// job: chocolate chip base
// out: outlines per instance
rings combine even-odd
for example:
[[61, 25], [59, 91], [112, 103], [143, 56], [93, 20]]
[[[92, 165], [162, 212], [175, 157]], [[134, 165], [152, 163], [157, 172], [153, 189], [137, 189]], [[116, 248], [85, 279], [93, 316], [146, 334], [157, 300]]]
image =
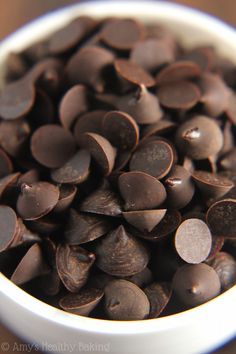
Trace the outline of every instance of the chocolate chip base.
[[112, 320], [140, 320], [173, 314], [206, 302], [236, 284], [236, 150], [235, 146], [236, 120], [236, 66], [218, 54], [211, 44], [186, 50], [173, 34], [156, 23], [145, 25], [135, 19], [109, 18], [98, 20], [84, 16], [77, 18], [50, 37], [18, 53], [11, 53], [7, 59], [6, 83], [0, 95], [0, 270], [16, 284], [43, 301], [74, 314]]

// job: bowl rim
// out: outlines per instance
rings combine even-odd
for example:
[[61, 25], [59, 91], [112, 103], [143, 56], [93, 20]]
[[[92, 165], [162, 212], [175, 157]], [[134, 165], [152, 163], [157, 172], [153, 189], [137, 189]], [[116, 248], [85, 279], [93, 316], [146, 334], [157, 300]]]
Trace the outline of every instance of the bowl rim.
[[[135, 321], [116, 321], [97, 319], [75, 315], [54, 307], [38, 299], [27, 293], [12, 282], [0, 272], [0, 293], [21, 307], [37, 316], [60, 325], [92, 333], [104, 333], [108, 334], [125, 335], [160, 332], [174, 328], [180, 327], [184, 323], [186, 326], [191, 323], [206, 317], [206, 311], [215, 308], [224, 307], [224, 303], [232, 303], [236, 296], [236, 285], [217, 297], [197, 307], [180, 313], [159, 318]], [[201, 23], [211, 27], [212, 31], [219, 31], [221, 35], [227, 36], [236, 42], [236, 32], [233, 28], [217, 18], [186, 6], [168, 2], [151, 0], [143, 1], [126, 1], [122, 6], [135, 8], [134, 17], [138, 9], [141, 13], [143, 7], [159, 11], [158, 15], [169, 12], [174, 17], [185, 16], [187, 22], [195, 21], [199, 20]], [[37, 26], [42, 26], [46, 19], [52, 21], [54, 17], [68, 15], [68, 20], [74, 16], [69, 16], [76, 9], [83, 9], [91, 10], [94, 6], [102, 11], [102, 7], [106, 4], [106, 9], [113, 10], [122, 4], [120, 1], [104, 1], [89, 1], [64, 7], [39, 17], [23, 26], [0, 42], [0, 55], [3, 56], [10, 48], [14, 48], [14, 43], [19, 40], [30, 30]]]

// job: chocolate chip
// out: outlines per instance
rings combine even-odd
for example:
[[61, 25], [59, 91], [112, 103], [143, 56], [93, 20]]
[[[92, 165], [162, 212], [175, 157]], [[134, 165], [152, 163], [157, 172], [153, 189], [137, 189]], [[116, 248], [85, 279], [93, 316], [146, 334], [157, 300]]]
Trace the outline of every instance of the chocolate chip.
[[59, 304], [62, 309], [68, 312], [78, 315], [84, 316], [88, 316], [91, 311], [96, 307], [101, 300], [104, 294], [102, 290], [94, 288], [84, 288], [77, 294], [69, 294], [60, 299]]
[[49, 216], [45, 216], [35, 220], [27, 221], [26, 222], [29, 229], [43, 236], [49, 236], [53, 234], [61, 228], [61, 225], [59, 220], [57, 219], [56, 221], [53, 217], [52, 219], [51, 215]]
[[175, 165], [169, 174], [164, 181], [164, 185], [166, 189], [167, 195], [167, 202], [170, 207], [180, 209], [188, 205], [194, 195], [195, 189], [193, 181], [192, 181], [190, 173], [183, 167], [178, 165]]
[[224, 154], [220, 160], [220, 165], [222, 169], [232, 171], [236, 171], [236, 148], [234, 148]]
[[196, 116], [183, 123], [178, 129], [176, 135], [176, 143], [179, 149], [191, 158], [198, 160], [207, 158], [218, 153], [221, 149], [223, 145], [223, 136], [221, 131], [219, 127], [215, 121], [205, 116]]
[[215, 173], [211, 173], [206, 171], [201, 171], [195, 170], [192, 175], [193, 178], [198, 187], [204, 196], [212, 198], [217, 198], [221, 197], [227, 193], [234, 185], [232, 181], [231, 181], [227, 178]]
[[[13, 171], [13, 166], [11, 161], [7, 154], [3, 151], [5, 150], [0, 149], [0, 178], [5, 177], [7, 175], [11, 174]], [[1, 127], [0, 125], [0, 129], [1, 131]]]
[[70, 209], [67, 222], [65, 229], [65, 234], [64, 234], [66, 242], [70, 245], [78, 245], [92, 241], [106, 234], [111, 229], [111, 225], [107, 220], [92, 214], [78, 213], [75, 209]]
[[236, 125], [236, 94], [233, 92], [229, 92], [228, 101], [227, 108], [226, 106], [225, 112], [228, 118], [232, 123], [232, 124]]
[[96, 190], [83, 200], [79, 207], [80, 211], [110, 216], [117, 216], [121, 214], [121, 202], [119, 196], [112, 190], [106, 180], [104, 183]]
[[160, 107], [159, 102], [156, 96], [147, 90], [144, 85], [141, 85], [137, 92], [133, 93], [120, 97], [116, 101], [115, 106], [120, 110], [125, 112], [131, 115], [137, 123], [142, 124], [148, 124], [155, 123], [161, 119], [163, 115], [163, 111]]
[[114, 56], [112, 52], [106, 49], [96, 46], [92, 46], [88, 47], [84, 47], [72, 56], [67, 64], [66, 69], [66, 73], [70, 84], [84, 84], [89, 86], [94, 89], [98, 92], [103, 92], [105, 85], [103, 74], [106, 67], [112, 64], [114, 60]]
[[40, 178], [40, 174], [38, 170], [36, 169], [31, 169], [21, 175], [18, 180], [18, 185], [21, 186], [21, 184], [25, 183], [27, 184], [31, 184], [37, 182], [39, 182]]
[[227, 238], [236, 238], [236, 199], [223, 199], [212, 204], [207, 212], [207, 222], [214, 236], [223, 236]]
[[117, 74], [123, 79], [135, 85], [142, 85], [146, 87], [150, 87], [155, 86], [155, 81], [153, 77], [140, 66], [134, 62], [123, 59], [116, 59], [114, 63], [114, 66]]
[[218, 274], [220, 281], [222, 290], [226, 290], [232, 287], [236, 282], [236, 263], [233, 257], [229, 254], [225, 252], [219, 252], [211, 261], [207, 262], [216, 272]]
[[84, 38], [88, 31], [88, 23], [87, 21], [83, 21], [83, 18], [77, 18], [72, 21], [66, 26], [52, 34], [49, 40], [49, 44], [48, 45], [50, 53], [58, 55], [66, 52], [77, 45], [80, 41]]
[[131, 116], [126, 113], [119, 111], [109, 111], [104, 117], [102, 126], [102, 130], [104, 135], [112, 144], [114, 146], [123, 151], [128, 150], [133, 150], [138, 143], [139, 137], [139, 128], [136, 122]]
[[27, 140], [29, 137], [31, 130], [29, 125], [26, 120], [22, 119], [14, 121], [2, 121], [0, 124], [0, 143], [3, 149], [10, 155], [14, 157], [17, 157], [22, 154], [26, 145]]
[[28, 80], [24, 79], [19, 80], [14, 82], [7, 85], [3, 90], [0, 95], [0, 115], [3, 119], [8, 120], [13, 120], [24, 116], [30, 111], [33, 106], [35, 100], [36, 94], [35, 88], [32, 83]]
[[37, 182], [29, 185], [25, 184], [21, 184], [21, 193], [18, 198], [17, 203], [17, 210], [19, 214], [25, 220], [34, 220], [39, 218], [47, 214], [54, 208], [57, 203], [59, 199], [59, 188], [47, 182]]
[[186, 81], [179, 81], [177, 82], [173, 82], [163, 85], [158, 89], [157, 94], [159, 100], [162, 105], [167, 108], [176, 109], [190, 109], [196, 105], [199, 100], [201, 95], [200, 91], [196, 85], [190, 82]]
[[206, 260], [211, 250], [212, 240], [211, 233], [206, 223], [199, 219], [192, 218], [187, 220], [183, 221], [178, 228], [175, 234], [175, 246], [176, 250], [179, 255], [185, 262], [193, 264], [197, 264], [202, 262]]
[[128, 277], [123, 278], [133, 283], [139, 287], [142, 288], [152, 283], [153, 279], [153, 277], [152, 273], [149, 268], [146, 267], [140, 272]]
[[137, 42], [144, 38], [145, 34], [145, 28], [143, 24], [133, 19], [115, 19], [117, 20], [109, 21], [102, 29], [101, 34], [101, 38], [104, 43], [111, 47], [115, 49], [122, 50], [128, 50], [132, 48]]
[[201, 70], [199, 66], [195, 63], [191, 61], [186, 61], [182, 60], [184, 61], [177, 61], [168, 65], [159, 72], [156, 77], [156, 81], [158, 85], [168, 84], [167, 83], [190, 79], [199, 77], [201, 73]]
[[172, 131], [176, 126], [176, 124], [172, 121], [163, 117], [161, 120], [155, 123], [144, 126], [144, 127], [142, 130], [142, 141], [147, 138], [148, 138], [153, 135], [163, 135], [167, 133]]
[[11, 281], [18, 285], [24, 284], [25, 283], [39, 276], [48, 272], [49, 272], [49, 269], [45, 262], [42, 251], [39, 245], [37, 243], [32, 246], [29, 249], [21, 260], [11, 277]]
[[133, 210], [137, 211], [141, 210], [152, 209], [162, 204], [166, 197], [166, 192], [164, 187], [161, 182], [152, 176], [142, 172], [132, 172], [123, 173], [119, 178], [119, 189], [122, 197], [125, 201], [125, 210]]
[[154, 140], [142, 146], [135, 151], [130, 161], [130, 171], [141, 171], [151, 175], [155, 178], [160, 179], [164, 177], [168, 174], [172, 167], [174, 160], [174, 155], [172, 147], [166, 142], [162, 140]]
[[58, 273], [62, 281], [65, 286], [69, 291], [74, 293], [79, 291], [87, 281], [89, 274], [89, 270], [93, 264], [95, 260], [95, 255], [80, 247], [81, 246], [58, 245], [56, 255], [56, 262]]
[[78, 184], [84, 182], [87, 178], [89, 174], [90, 160], [90, 154], [85, 150], [78, 150], [76, 154], [69, 159], [64, 165], [57, 169], [51, 171], [51, 177], [55, 182], [59, 183]]
[[132, 225], [140, 231], [146, 231], [151, 232], [157, 224], [159, 224], [165, 215], [166, 211], [166, 209], [161, 209], [159, 210], [149, 210], [133, 211], [123, 212], [122, 214], [128, 223]]
[[130, 276], [140, 272], [146, 267], [149, 260], [149, 253], [143, 243], [127, 232], [121, 224], [118, 228], [112, 231], [105, 236], [97, 246], [96, 250], [97, 260], [96, 264], [100, 269], [108, 274], [116, 276]]
[[0, 252], [1, 252], [8, 248], [9, 246], [12, 242], [14, 237], [17, 232], [18, 223], [17, 221], [17, 217], [13, 209], [7, 206], [1, 204], [0, 209], [0, 222], [1, 226], [0, 233]]
[[8, 175], [0, 179], [0, 198], [2, 198], [5, 194], [7, 192], [13, 187], [17, 185], [17, 183], [16, 183], [21, 173], [17, 172]]
[[171, 209], [166, 211], [165, 215], [163, 218], [151, 232], [143, 231], [141, 232], [135, 228], [132, 228], [131, 231], [133, 235], [144, 239], [148, 241], [155, 242], [160, 240], [172, 234], [178, 227], [181, 222], [181, 214], [176, 210], [171, 210]]
[[30, 112], [27, 116], [27, 119], [33, 127], [37, 127], [43, 124], [49, 124], [53, 123], [55, 116], [55, 108], [53, 102], [53, 100], [42, 90], [38, 89], [36, 93], [36, 97], [34, 105]]
[[45, 58], [34, 65], [31, 70], [27, 74], [27, 80], [35, 85], [40, 88], [48, 94], [53, 95], [57, 94], [60, 88], [63, 81], [64, 75], [64, 68], [62, 63], [59, 59], [53, 58]]
[[[211, 250], [206, 260], [207, 263], [216, 257], [216, 256], [221, 250], [224, 245], [225, 240], [224, 237], [219, 237], [221, 236], [215, 237], [215, 235], [212, 239], [212, 245]], [[205, 215], [204, 216], [205, 218]]]
[[31, 138], [31, 151], [33, 156], [38, 162], [44, 166], [51, 168], [57, 168], [63, 166], [73, 155], [75, 151], [75, 142], [71, 133], [67, 131], [61, 127], [57, 125], [52, 124], [48, 124], [40, 127], [34, 133]]
[[190, 50], [185, 53], [184, 54], [181, 58], [183, 60], [187, 60], [193, 62], [194, 62], [200, 67], [202, 71], [207, 71], [211, 70], [213, 66], [214, 58], [213, 59], [214, 54], [212, 48], [206, 47], [201, 46]]
[[106, 113], [106, 111], [100, 110], [94, 110], [96, 111], [91, 111], [84, 114], [80, 116], [78, 120], [76, 121], [74, 129], [74, 135], [76, 140], [78, 144], [80, 144], [82, 137], [83, 133], [91, 133], [102, 134], [102, 125], [103, 119]]
[[81, 85], [75, 85], [67, 91], [63, 97], [60, 103], [59, 110], [59, 115], [60, 121], [63, 127], [67, 129], [70, 129], [76, 119], [77, 118], [88, 111], [88, 92], [85, 86]]
[[144, 291], [148, 298], [150, 303], [150, 312], [148, 317], [151, 318], [157, 318], [163, 311], [167, 305], [170, 299], [172, 291], [170, 285], [170, 284], [163, 282], [157, 283], [159, 282], [155, 282], [150, 285], [144, 289]]
[[194, 265], [185, 265], [178, 269], [174, 277], [173, 282], [173, 286], [174, 290], [182, 302], [190, 306], [196, 306], [202, 304], [218, 295], [221, 287], [219, 278], [217, 274], [213, 268], [205, 264], [196, 264]]
[[209, 73], [204, 73], [201, 77], [199, 83], [200, 88], [202, 92], [201, 103], [203, 104], [205, 112], [209, 115], [215, 117], [223, 113], [226, 108], [228, 104], [229, 91], [223, 80], [219, 76], [215, 74]]
[[136, 44], [133, 48], [130, 55], [130, 59], [135, 62], [145, 70], [152, 72], [156, 71], [160, 67], [165, 64], [168, 64], [174, 61], [174, 51], [165, 41], [156, 39], [146, 39], [145, 41], [141, 41]]
[[59, 199], [56, 205], [53, 210], [54, 213], [61, 213], [68, 209], [70, 205], [71, 205], [74, 199], [77, 192], [77, 190], [76, 186], [72, 185], [62, 185], [60, 188], [60, 192]]
[[20, 77], [24, 76], [28, 68], [27, 64], [24, 57], [23, 57], [22, 53], [14, 52], [10, 52], [7, 57], [6, 66], [6, 77], [7, 81], [14, 81], [18, 79], [20, 79]]
[[134, 284], [126, 280], [120, 279], [113, 281], [106, 286], [105, 291], [105, 309], [107, 314], [110, 319], [119, 320], [127, 320], [125, 321], [134, 320], [140, 320], [148, 317], [150, 306], [148, 299], [144, 292], [138, 287]]
[[109, 175], [113, 169], [116, 155], [116, 149], [111, 145], [109, 141], [100, 135], [99, 134], [91, 133], [85, 133], [81, 142], [82, 146], [89, 151], [92, 157], [96, 162], [99, 167], [101, 172], [105, 175]]

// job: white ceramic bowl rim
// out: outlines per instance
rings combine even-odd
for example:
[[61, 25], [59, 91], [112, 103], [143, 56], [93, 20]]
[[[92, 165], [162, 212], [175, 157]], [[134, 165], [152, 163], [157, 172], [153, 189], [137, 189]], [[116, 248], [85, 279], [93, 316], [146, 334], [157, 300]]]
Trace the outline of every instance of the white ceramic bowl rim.
[[[195, 320], [203, 321], [210, 308], [223, 308], [225, 303], [234, 303], [236, 296], [236, 285], [232, 288], [216, 298], [198, 307], [178, 314], [156, 319], [129, 322], [127, 321], [112, 321], [96, 319], [73, 315], [53, 307], [33, 297], [15, 285], [8, 279], [4, 275], [0, 273], [0, 293], [6, 296], [26, 310], [38, 316], [67, 327], [71, 327], [83, 331], [93, 333], [107, 333], [127, 335], [133, 334], [150, 333], [165, 331], [167, 329], [178, 327], [180, 323], [189, 323]], [[160, 17], [169, 11], [171, 18], [185, 17], [185, 22], [200, 21], [204, 26], [204, 22], [214, 32], [218, 32], [223, 41], [226, 35], [232, 41], [236, 41], [236, 31], [216, 18], [184, 6], [166, 2], [146, 1], [129, 1], [122, 3], [122, 1], [107, 1], [105, 12], [109, 12], [111, 9], [114, 14], [115, 9], [119, 9], [119, 14], [123, 11], [125, 15], [125, 6], [135, 6], [135, 14], [141, 13], [146, 9], [147, 12], [154, 11], [158, 11], [158, 16]], [[14, 44], [26, 36], [29, 31], [37, 29], [38, 34], [44, 22], [50, 20], [53, 24], [53, 19], [60, 15], [62, 19], [68, 15], [68, 20], [72, 19], [69, 15], [73, 9], [81, 9], [84, 7], [89, 10], [96, 6], [96, 13], [101, 16], [104, 12], [104, 1], [100, 3], [91, 1], [66, 7], [45, 15], [24, 26], [16, 32], [9, 36], [0, 43], [0, 56], [8, 51], [15, 48]]]

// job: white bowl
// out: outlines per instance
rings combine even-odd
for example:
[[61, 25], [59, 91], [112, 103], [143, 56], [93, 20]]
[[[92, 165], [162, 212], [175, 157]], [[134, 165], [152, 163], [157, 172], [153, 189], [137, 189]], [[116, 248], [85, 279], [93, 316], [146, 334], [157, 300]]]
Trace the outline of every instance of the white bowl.
[[[67, 313], [52, 307], [34, 298], [16, 286], [0, 273], [0, 315], [3, 322], [19, 335], [31, 342], [35, 343], [34, 349], [41, 348], [47, 352], [80, 353], [90, 352], [95, 353], [106, 352], [120, 354], [125, 353], [146, 354], [184, 354], [203, 353], [213, 349], [236, 335], [236, 286], [214, 299], [203, 305], [179, 314], [157, 319], [142, 321], [126, 322], [100, 320], [82, 317]], [[236, 62], [236, 33], [234, 29], [209, 16], [185, 7], [165, 2], [138, 1], [126, 2], [101, 1], [94, 3], [84, 3], [68, 7], [45, 16], [27, 25], [6, 39], [0, 46], [0, 67], [2, 67], [8, 53], [12, 50], [20, 50], [51, 33], [55, 29], [62, 26], [74, 17], [85, 14], [98, 17], [113, 15], [122, 16], [134, 16], [147, 22], [153, 20], [164, 24], [172, 30], [183, 42], [187, 46], [193, 46], [199, 44], [212, 44], [226, 57]], [[9, 346], [3, 343], [2, 351]]]

